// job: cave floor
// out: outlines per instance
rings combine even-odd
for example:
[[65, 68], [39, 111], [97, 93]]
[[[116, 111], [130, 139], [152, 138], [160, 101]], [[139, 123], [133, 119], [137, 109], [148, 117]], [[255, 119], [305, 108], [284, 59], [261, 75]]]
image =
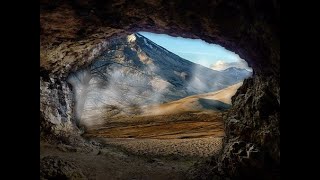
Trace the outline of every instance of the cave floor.
[[205, 160], [209, 157], [218, 153], [222, 145], [222, 138], [224, 134], [221, 112], [185, 112], [180, 114], [143, 117], [131, 117], [112, 119], [108, 119], [108, 121], [87, 130], [83, 137], [89, 141], [94, 141], [101, 145], [99, 148], [78, 148], [66, 145], [51, 145], [47, 143], [41, 143], [41, 158], [49, 156], [58, 157], [66, 161], [74, 163], [88, 179], [174, 179], [186, 179], [188, 172], [193, 165], [200, 160]]
[[54, 147], [48, 144], [43, 144], [41, 150], [41, 158], [49, 156], [54, 157], [58, 157], [59, 159], [76, 164], [80, 171], [85, 175], [86, 179], [108, 180], [119, 179], [186, 179], [185, 174], [195, 161], [195, 159], [191, 159], [169, 158], [159, 158], [136, 156], [118, 149], [111, 146], [105, 146], [99, 150], [95, 149], [91, 151], [87, 152], [80, 150], [72, 150], [76, 152], [71, 152], [70, 149], [65, 150], [62, 146], [58, 147]]
[[191, 111], [171, 114], [146, 116], [136, 116], [116, 118], [108, 118], [108, 120], [101, 124], [90, 128], [83, 136], [87, 138], [93, 138], [99, 141], [103, 144], [113, 145], [125, 150], [126, 151], [137, 155], [158, 156], [168, 156], [173, 155], [177, 156], [198, 157], [207, 157], [216, 154], [221, 149], [222, 143], [222, 138], [224, 135], [222, 116], [222, 112], [206, 111]]

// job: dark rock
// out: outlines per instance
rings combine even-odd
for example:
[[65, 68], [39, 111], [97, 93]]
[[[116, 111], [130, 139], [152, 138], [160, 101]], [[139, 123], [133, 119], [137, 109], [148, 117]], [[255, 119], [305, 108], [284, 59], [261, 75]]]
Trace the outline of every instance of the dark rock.
[[42, 158], [40, 162], [40, 179], [44, 180], [47, 179], [74, 179], [72, 180], [81, 179], [87, 179], [84, 175], [80, 168], [72, 162], [64, 160], [56, 156], [48, 156], [43, 158]]

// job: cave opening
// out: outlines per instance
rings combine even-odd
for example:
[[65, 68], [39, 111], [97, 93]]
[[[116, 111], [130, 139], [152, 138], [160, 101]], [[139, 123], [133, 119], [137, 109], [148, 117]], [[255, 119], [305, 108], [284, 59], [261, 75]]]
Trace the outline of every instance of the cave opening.
[[[199, 39], [190, 39], [146, 32], [137, 32], [129, 35], [124, 35], [112, 38], [104, 52], [92, 61], [92, 63], [68, 76], [68, 81], [73, 87], [75, 103], [74, 111], [78, 127], [82, 129], [84, 137], [101, 139], [109, 143], [120, 144], [126, 148], [130, 145], [139, 142], [143, 139], [154, 146], [159, 145], [149, 141], [164, 140], [173, 145], [177, 145], [176, 141], [186, 139], [194, 141], [204, 141], [208, 144], [218, 144], [218, 147], [213, 147], [209, 151], [200, 145], [194, 148], [200, 149], [200, 153], [192, 155], [207, 156], [213, 155], [221, 149], [221, 141], [224, 136], [223, 115], [232, 105], [231, 98], [242, 84], [244, 79], [251, 77], [252, 70], [245, 61], [236, 54], [216, 44], [211, 44]], [[122, 141], [131, 141], [126, 144]], [[171, 152], [173, 147], [166, 151]]]

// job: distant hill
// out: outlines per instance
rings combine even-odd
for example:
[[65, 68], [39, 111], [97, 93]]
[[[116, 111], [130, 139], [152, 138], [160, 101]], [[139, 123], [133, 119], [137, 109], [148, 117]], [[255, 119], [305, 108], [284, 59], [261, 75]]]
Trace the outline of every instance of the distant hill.
[[243, 79], [248, 77], [252, 75], [252, 72], [248, 71], [249, 70], [233, 67], [231, 67], [221, 71], [223, 73], [227, 76], [230, 77], [236, 81], [242, 81]]
[[242, 82], [218, 91], [214, 92], [196, 95], [190, 96], [179, 100], [157, 105], [146, 106], [142, 107], [144, 115], [156, 115], [171, 114], [175, 114], [183, 112], [202, 111], [223, 111], [231, 107], [231, 97], [235, 94], [237, 89], [242, 85]]

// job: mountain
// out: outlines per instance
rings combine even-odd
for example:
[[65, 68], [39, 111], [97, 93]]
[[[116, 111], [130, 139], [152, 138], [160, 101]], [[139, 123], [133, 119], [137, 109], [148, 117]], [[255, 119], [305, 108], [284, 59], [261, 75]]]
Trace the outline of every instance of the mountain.
[[253, 73], [245, 69], [235, 67], [231, 67], [226, 69], [221, 71], [221, 72], [225, 74], [225, 76], [231, 77], [232, 79], [236, 80], [241, 81], [246, 78], [250, 77], [252, 74]]
[[[136, 109], [143, 105], [162, 103], [180, 99], [192, 95], [206, 93], [216, 91], [227, 87], [241, 81], [247, 76], [242, 71], [235, 69], [226, 70], [222, 72], [211, 69], [184, 59], [156, 44], [140, 34], [136, 33], [128, 36], [113, 39], [104, 53], [103, 53], [87, 68], [70, 75], [69, 81], [75, 89], [76, 94], [77, 110], [82, 112], [82, 108], [87, 112], [94, 112], [101, 107], [118, 111], [127, 107], [137, 107]], [[78, 115], [79, 119], [83, 115]]]

